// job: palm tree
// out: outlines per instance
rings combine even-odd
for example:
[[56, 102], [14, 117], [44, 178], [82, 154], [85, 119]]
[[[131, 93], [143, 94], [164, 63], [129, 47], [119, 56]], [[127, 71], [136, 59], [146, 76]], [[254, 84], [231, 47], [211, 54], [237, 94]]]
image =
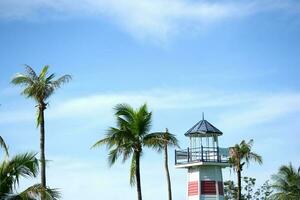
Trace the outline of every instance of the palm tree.
[[21, 177], [27, 178], [31, 177], [33, 178], [37, 176], [39, 170], [38, 165], [38, 161], [35, 157], [35, 153], [26, 153], [22, 154], [18, 154], [11, 159], [3, 161], [0, 165], [0, 200], [34, 200], [39, 199], [43, 195], [46, 200], [58, 200], [60, 195], [57, 191], [49, 188], [45, 188], [40, 185], [42, 184], [37, 184], [30, 187], [20, 193], [15, 194], [15, 189], [18, 185]]
[[7, 157], [9, 155], [8, 150], [8, 148], [3, 138], [0, 136], [0, 146], [4, 151]]
[[142, 196], [140, 174], [140, 157], [142, 156], [143, 148], [147, 143], [148, 147], [150, 142], [153, 138], [149, 133], [151, 127], [151, 123], [152, 113], [148, 111], [146, 103], [137, 109], [133, 109], [130, 105], [124, 104], [119, 104], [115, 107], [116, 127], [110, 127], [107, 133], [105, 138], [100, 140], [93, 145], [92, 148], [104, 145], [108, 147], [109, 151], [108, 158], [109, 165], [112, 166], [121, 155], [123, 163], [124, 162], [131, 157], [130, 176], [130, 182], [131, 186], [136, 185], [138, 200], [142, 200]]
[[45, 164], [46, 166], [45, 155], [45, 129], [44, 112], [47, 107], [48, 103], [46, 102], [49, 98], [55, 91], [56, 89], [60, 88], [62, 84], [67, 83], [71, 79], [71, 75], [64, 75], [54, 81], [55, 74], [48, 75], [49, 66], [44, 66], [40, 74], [38, 76], [36, 73], [30, 66], [26, 65], [25, 68], [25, 74], [21, 74], [19, 73], [15, 75], [11, 82], [16, 85], [20, 85], [24, 87], [24, 89], [21, 94], [26, 96], [27, 98], [31, 98], [35, 100], [37, 104], [36, 106], [38, 110], [37, 111], [37, 124], [40, 128], [40, 151], [41, 173], [41, 185], [46, 189], [46, 169]]
[[288, 165], [284, 165], [280, 167], [278, 173], [272, 176], [272, 178], [274, 182], [272, 186], [276, 191], [271, 197], [275, 200], [287, 200], [285, 199], [294, 200], [299, 200], [300, 198], [300, 167], [297, 169], [294, 168], [291, 163]]
[[252, 160], [260, 164], [262, 164], [262, 157], [256, 153], [252, 152], [253, 141], [252, 139], [247, 143], [243, 140], [240, 144], [236, 144], [235, 146], [230, 148], [230, 157], [229, 161], [232, 166], [234, 170], [237, 174], [238, 188], [238, 200], [241, 200], [241, 172], [243, 171], [243, 167], [246, 163], [248, 166], [251, 160], [252, 162]]
[[164, 165], [166, 174], [168, 191], [168, 199], [171, 200], [172, 200], [172, 196], [171, 183], [169, 170], [168, 163], [168, 146], [179, 147], [177, 138], [176, 137], [176, 136], [170, 133], [169, 132], [167, 128], [165, 132], [157, 132], [149, 134], [148, 137], [153, 139], [149, 139], [146, 144], [147, 146], [155, 148], [158, 152], [164, 151]]

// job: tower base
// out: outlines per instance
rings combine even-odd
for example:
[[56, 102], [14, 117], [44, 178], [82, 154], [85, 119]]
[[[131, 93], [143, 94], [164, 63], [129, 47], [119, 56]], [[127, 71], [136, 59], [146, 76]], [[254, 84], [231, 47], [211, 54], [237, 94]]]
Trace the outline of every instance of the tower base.
[[187, 200], [224, 200], [224, 190], [223, 186], [222, 167], [220, 166], [216, 166], [208, 165], [210, 166], [200, 165], [202, 166], [197, 166], [188, 168], [188, 171]]

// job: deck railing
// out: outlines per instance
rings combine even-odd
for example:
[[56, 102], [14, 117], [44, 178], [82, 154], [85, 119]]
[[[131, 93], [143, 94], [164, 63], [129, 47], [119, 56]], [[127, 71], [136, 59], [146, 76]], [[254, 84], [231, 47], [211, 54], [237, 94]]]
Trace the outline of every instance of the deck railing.
[[228, 154], [224, 153], [224, 149], [223, 148], [215, 147], [202, 147], [204, 146], [197, 148], [189, 148], [182, 150], [175, 150], [175, 165], [180, 164], [185, 164], [199, 162], [212, 162], [227, 163], [228, 161]]

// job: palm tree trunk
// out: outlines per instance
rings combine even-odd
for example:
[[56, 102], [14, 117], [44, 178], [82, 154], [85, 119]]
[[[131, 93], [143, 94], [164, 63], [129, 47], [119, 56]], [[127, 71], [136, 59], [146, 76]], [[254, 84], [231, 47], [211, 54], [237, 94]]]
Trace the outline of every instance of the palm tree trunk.
[[172, 200], [172, 196], [171, 183], [169, 171], [168, 164], [168, 150], [167, 145], [165, 145], [164, 150], [164, 162], [166, 174], [167, 179], [168, 193], [168, 200]]
[[136, 184], [137, 190], [138, 200], [142, 200], [141, 182], [140, 177], [140, 152], [136, 152], [135, 155], [136, 166], [135, 170], [136, 178]]
[[40, 104], [39, 112], [40, 116], [40, 153], [41, 171], [41, 183], [42, 187], [46, 188], [46, 168], [45, 151], [45, 129], [44, 114], [45, 106], [43, 102], [41, 106]]
[[238, 195], [237, 200], [241, 200], [241, 171], [239, 170], [237, 170], [238, 185]]

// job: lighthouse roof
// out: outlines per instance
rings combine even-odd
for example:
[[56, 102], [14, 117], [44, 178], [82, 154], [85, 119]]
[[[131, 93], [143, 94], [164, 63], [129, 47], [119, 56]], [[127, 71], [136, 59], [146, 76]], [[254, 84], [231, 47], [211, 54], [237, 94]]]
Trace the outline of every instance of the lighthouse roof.
[[202, 137], [215, 135], [219, 136], [223, 134], [222, 132], [206, 120], [203, 118], [202, 120], [197, 123], [185, 133], [185, 136], [191, 136]]

